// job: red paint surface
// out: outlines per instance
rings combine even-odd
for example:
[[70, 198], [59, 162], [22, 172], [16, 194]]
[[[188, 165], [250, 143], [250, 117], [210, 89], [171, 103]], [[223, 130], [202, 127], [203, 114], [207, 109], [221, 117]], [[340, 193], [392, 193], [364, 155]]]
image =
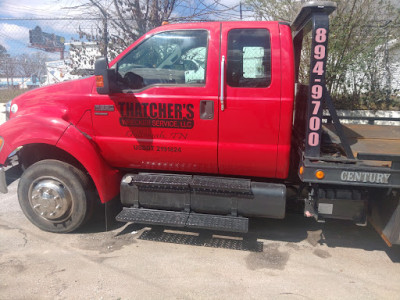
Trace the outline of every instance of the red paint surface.
[[219, 170], [221, 174], [230, 174], [274, 178], [276, 173], [277, 161], [277, 146], [279, 138], [281, 81], [280, 74], [280, 43], [278, 22], [237, 22], [235, 23], [223, 23], [222, 30], [221, 55], [227, 56], [227, 39], [229, 31], [236, 28], [264, 28], [269, 30], [271, 47], [271, 84], [264, 88], [253, 88], [231, 87], [225, 83], [225, 110], [220, 112], [218, 158]]
[[[0, 126], [0, 136], [4, 137], [5, 144], [0, 154], [0, 164], [4, 164], [9, 154], [18, 147], [32, 143], [45, 143], [57, 146], [76, 157], [88, 171], [96, 185], [103, 203], [109, 200], [119, 192], [119, 169], [140, 169], [183, 172], [234, 175], [241, 175], [251, 177], [285, 178], [288, 174], [293, 104], [294, 74], [293, 67], [293, 52], [290, 27], [273, 22], [231, 22], [221, 23], [178, 24], [163, 26], [151, 31], [133, 44], [110, 63], [110, 67], [150, 35], [163, 31], [179, 29], [206, 29], [209, 33], [208, 56], [205, 86], [199, 87], [154, 85], [137, 92], [126, 94], [98, 95], [94, 86], [94, 77], [59, 84], [34, 90], [18, 97], [12, 101], [19, 106], [19, 111], [11, 116], [11, 120]], [[219, 88], [221, 55], [226, 55], [226, 40], [228, 31], [235, 28], [267, 28], [271, 33], [272, 80], [270, 86], [265, 88], [233, 88], [225, 85], [225, 110], [221, 111]], [[193, 105], [194, 125], [193, 129], [149, 128], [127, 127], [119, 125], [122, 112], [121, 102], [128, 103], [162, 103], [188, 105]], [[210, 120], [200, 119], [200, 100], [207, 100], [214, 102], [214, 118]], [[95, 114], [94, 105], [113, 105], [115, 109], [106, 115]]]
[[294, 96], [294, 55], [291, 31], [289, 26], [280, 24], [279, 27], [280, 32], [281, 50], [281, 97], [280, 118], [279, 137], [277, 155], [277, 161], [276, 178], [285, 178], [288, 176], [290, 161], [290, 153], [292, 129]]
[[97, 189], [102, 202], [107, 202], [119, 194], [119, 184], [122, 177], [118, 170], [109, 166], [100, 154], [96, 145], [79, 132], [75, 127], [71, 125], [68, 128], [56, 144], [56, 146], [74, 156], [85, 168], [91, 177]]

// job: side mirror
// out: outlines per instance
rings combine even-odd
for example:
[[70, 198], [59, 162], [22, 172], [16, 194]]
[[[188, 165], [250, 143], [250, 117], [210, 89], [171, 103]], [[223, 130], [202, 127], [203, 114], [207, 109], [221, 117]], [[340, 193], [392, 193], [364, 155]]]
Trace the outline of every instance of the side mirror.
[[101, 57], [96, 60], [95, 65], [95, 72], [94, 72], [96, 79], [96, 85], [97, 93], [100, 94], [110, 94], [109, 76], [107, 75], [109, 74], [108, 69], [108, 62], [106, 57]]

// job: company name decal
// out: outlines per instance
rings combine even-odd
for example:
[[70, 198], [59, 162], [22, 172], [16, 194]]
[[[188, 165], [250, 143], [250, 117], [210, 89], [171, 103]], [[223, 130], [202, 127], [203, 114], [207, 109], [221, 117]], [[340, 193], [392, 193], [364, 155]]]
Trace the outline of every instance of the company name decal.
[[192, 104], [153, 103], [142, 103], [120, 102], [119, 101], [118, 106], [121, 115], [120, 122], [121, 126], [134, 127], [170, 128], [191, 129], [194, 125], [194, 105]]
[[389, 179], [391, 175], [392, 174], [380, 173], [362, 172], [346, 171], [342, 171], [340, 178], [343, 181], [360, 182], [367, 183], [388, 184]]

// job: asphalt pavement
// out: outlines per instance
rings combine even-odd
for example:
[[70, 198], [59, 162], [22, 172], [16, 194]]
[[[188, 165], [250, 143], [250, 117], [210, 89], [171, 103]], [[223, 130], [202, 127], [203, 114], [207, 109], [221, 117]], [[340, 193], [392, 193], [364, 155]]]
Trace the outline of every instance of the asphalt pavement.
[[356, 227], [350, 222], [335, 220], [321, 224], [297, 214], [290, 214], [283, 220], [253, 219], [250, 223], [250, 231], [245, 235], [196, 230], [176, 230], [171, 228], [107, 222], [110, 231], [106, 231], [102, 208], [98, 211], [95, 220], [78, 232], [70, 234], [54, 234], [41, 231], [32, 225], [24, 216], [18, 204], [16, 192], [20, 172], [16, 166], [7, 170], [9, 193], [0, 195], [0, 299], [395, 299], [400, 297], [400, 251], [398, 247], [388, 248], [371, 227]]
[[388, 248], [371, 227], [357, 227], [351, 221], [329, 220], [323, 224], [296, 214], [290, 214], [283, 220], [251, 219], [249, 233], [244, 235], [198, 230], [178, 230], [171, 228], [112, 222], [113, 216], [109, 211], [108, 218], [104, 218], [104, 207], [99, 208], [93, 220], [78, 232], [70, 234], [54, 234], [41, 231], [27, 220], [19, 207], [16, 192], [20, 174], [19, 168], [15, 166], [6, 170], [10, 193], [0, 195], [0, 299], [400, 299], [400, 247]]

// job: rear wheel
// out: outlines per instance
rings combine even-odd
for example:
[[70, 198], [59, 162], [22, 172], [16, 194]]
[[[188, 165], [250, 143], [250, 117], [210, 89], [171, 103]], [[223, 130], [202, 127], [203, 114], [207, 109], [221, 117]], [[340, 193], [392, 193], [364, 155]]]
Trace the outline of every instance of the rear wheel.
[[36, 226], [45, 231], [61, 233], [71, 232], [75, 230], [84, 223], [90, 207], [90, 183], [89, 177], [80, 170], [73, 166], [63, 162], [55, 160], [42, 160], [28, 167], [21, 177], [18, 188], [18, 197], [21, 208], [28, 219]]

